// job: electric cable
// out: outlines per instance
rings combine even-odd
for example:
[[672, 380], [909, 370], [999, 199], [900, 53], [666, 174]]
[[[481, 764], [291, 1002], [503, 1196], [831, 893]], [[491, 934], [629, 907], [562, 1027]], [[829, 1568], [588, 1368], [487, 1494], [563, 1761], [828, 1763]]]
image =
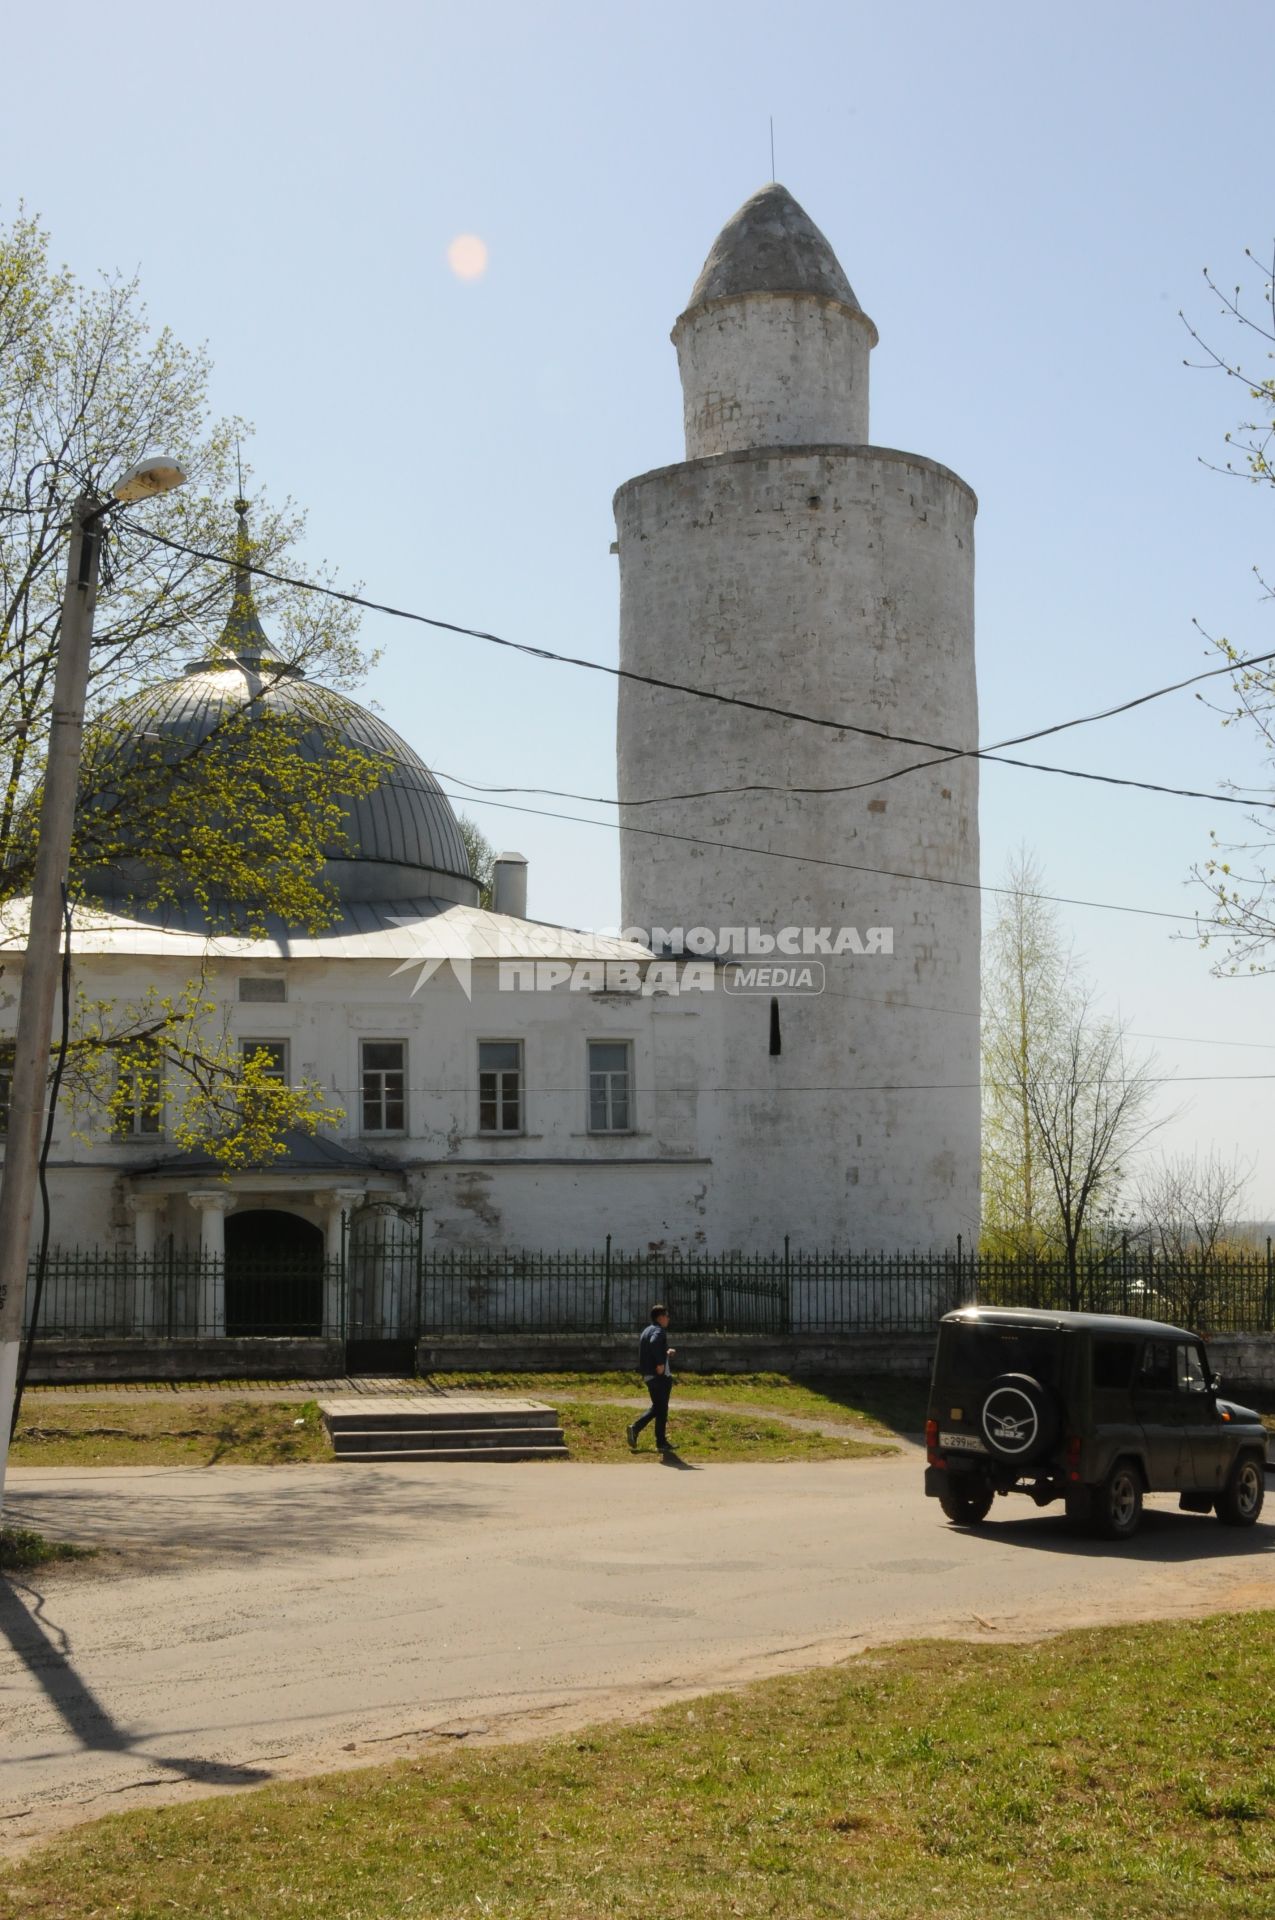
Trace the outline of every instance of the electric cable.
[[[971, 1091], [989, 1085], [1003, 1090], [1013, 1085], [980, 1079], [962, 1082], [912, 1083], [824, 1083], [808, 1085], [743, 1086], [739, 1087], [702, 1085], [638, 1087], [637, 1093], [687, 1095], [766, 1096], [790, 1093], [813, 1094], [817, 1093]], [[1139, 1083], [1149, 1085], [1203, 1084], [1275, 1081], [1275, 1073], [1142, 1076]], [[476, 1093], [474, 1082], [452, 1086], [414, 1086], [405, 1090], [413, 1094], [459, 1095]], [[584, 1086], [550, 1087], [527, 1084], [523, 1089], [524, 1095], [577, 1096], [589, 1092]], [[362, 1089], [331, 1088], [330, 1092], [343, 1097], [360, 1098]], [[1128, 1082], [1113, 1079], [1111, 1085], [1125, 1087]], [[490, 1137], [501, 1137], [495, 1130]]]
[[634, 834], [745, 853], [759, 857], [792, 860], [809, 865], [928, 885], [932, 884], [1000, 896], [1017, 896], [1049, 903], [1168, 920], [1197, 927], [1229, 932], [1235, 931], [1227, 922], [1203, 920], [1197, 916], [1118, 903], [1055, 895], [951, 877], [919, 874], [832, 859], [783, 849], [771, 849], [629, 825], [487, 799], [475, 799], [441, 789], [447, 799], [514, 812], [592, 826], [611, 832]]
[[[264, 580], [413, 623], [475, 639], [549, 663], [572, 666], [625, 681], [799, 723], [897, 745], [922, 748], [938, 756], [937, 760], [898, 770], [890, 778], [931, 765], [967, 757], [1082, 780], [1216, 803], [1275, 808], [1275, 801], [1260, 801], [1019, 759], [991, 749], [961, 747], [778, 706], [531, 645], [479, 629], [383, 603], [353, 593], [185, 545], [147, 529], [130, 527], [130, 533], [206, 562], [249, 573]], [[1015, 745], [1107, 718], [1204, 680], [1275, 660], [1275, 652], [1245, 658], [1148, 692], [1112, 708], [1014, 737], [1003, 745]], [[625, 804], [607, 799], [600, 804]], [[709, 797], [700, 794], [675, 797]]]

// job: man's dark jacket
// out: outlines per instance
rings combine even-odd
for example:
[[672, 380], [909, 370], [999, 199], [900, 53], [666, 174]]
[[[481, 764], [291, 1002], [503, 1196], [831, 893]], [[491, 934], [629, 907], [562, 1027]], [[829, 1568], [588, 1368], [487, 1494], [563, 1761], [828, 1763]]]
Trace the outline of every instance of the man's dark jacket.
[[656, 1377], [657, 1367], [661, 1365], [667, 1366], [668, 1330], [653, 1322], [642, 1331], [639, 1344], [638, 1369], [644, 1378]]

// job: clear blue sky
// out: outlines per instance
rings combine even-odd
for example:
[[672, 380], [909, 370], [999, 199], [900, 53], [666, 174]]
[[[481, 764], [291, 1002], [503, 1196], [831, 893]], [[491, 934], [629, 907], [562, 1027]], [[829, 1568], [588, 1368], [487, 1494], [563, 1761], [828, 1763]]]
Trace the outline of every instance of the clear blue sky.
[[[635, 4], [293, 5], [104, 8], [75, 0], [52, 17], [11, 9], [3, 37], [10, 74], [0, 145], [5, 214], [21, 195], [53, 231], [55, 251], [77, 270], [140, 267], [153, 315], [213, 352], [215, 403], [256, 423], [251, 459], [262, 481], [310, 509], [310, 547], [379, 597], [568, 651], [614, 660], [617, 618], [610, 496], [629, 475], [681, 458], [679, 394], [669, 332], [718, 227], [769, 174], [767, 117], [775, 115], [778, 174], [827, 233], [882, 337], [873, 359], [873, 438], [950, 464], [977, 489], [979, 667], [984, 741], [1110, 702], [1207, 664], [1192, 616], [1251, 651], [1275, 647], [1275, 623], [1250, 570], [1269, 559], [1273, 498], [1203, 470], [1238, 413], [1236, 389], [1185, 368], [1180, 306], [1221, 336], [1200, 268], [1233, 281], [1245, 246], [1269, 249], [1275, 229], [1269, 126], [1269, 8], [1255, 4], [875, 5], [705, 0]], [[612, 683], [518, 660], [473, 643], [369, 618], [364, 637], [385, 653], [368, 691], [433, 766], [473, 780], [614, 792]], [[1035, 848], [1057, 893], [1189, 911], [1188, 870], [1229, 810], [988, 768], [982, 793], [985, 878], [995, 880], [1017, 841]], [[1155, 922], [1075, 909], [1067, 922], [1100, 988], [1155, 1044], [1166, 1074], [1275, 1073], [1275, 981], [1214, 982], [1205, 957]], [[1066, 762], [1200, 787], [1259, 778], [1255, 754], [1187, 694], [1057, 745]], [[605, 926], [619, 913], [614, 834], [472, 806], [489, 838], [528, 853], [536, 917]], [[1163, 1140], [1264, 1153], [1250, 1211], [1275, 1217], [1275, 1080], [1183, 1086], [1165, 1100], [1184, 1109]], [[479, 234], [490, 251], [481, 279], [457, 279], [445, 251], [459, 233]]]

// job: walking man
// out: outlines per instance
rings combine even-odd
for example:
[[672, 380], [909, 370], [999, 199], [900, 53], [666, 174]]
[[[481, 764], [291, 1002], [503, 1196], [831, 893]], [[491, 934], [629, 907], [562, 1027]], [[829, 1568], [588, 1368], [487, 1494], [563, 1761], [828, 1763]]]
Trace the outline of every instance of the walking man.
[[636, 1451], [638, 1435], [651, 1421], [655, 1422], [655, 1445], [660, 1452], [672, 1451], [666, 1429], [669, 1400], [672, 1388], [671, 1361], [677, 1350], [668, 1344], [667, 1331], [669, 1316], [667, 1305], [657, 1303], [652, 1306], [650, 1323], [642, 1332], [639, 1343], [638, 1366], [651, 1400], [651, 1408], [627, 1428], [627, 1438], [630, 1449]]

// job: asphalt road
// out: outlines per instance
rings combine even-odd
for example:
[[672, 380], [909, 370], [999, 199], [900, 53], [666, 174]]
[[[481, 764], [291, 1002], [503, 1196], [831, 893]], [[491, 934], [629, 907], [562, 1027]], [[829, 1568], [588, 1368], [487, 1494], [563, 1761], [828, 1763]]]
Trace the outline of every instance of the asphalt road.
[[9, 1519], [55, 1535], [108, 1542], [115, 1551], [75, 1570], [0, 1580], [0, 1847], [105, 1811], [381, 1759], [449, 1738], [504, 1739], [643, 1710], [680, 1694], [846, 1657], [876, 1642], [920, 1634], [1016, 1638], [1089, 1623], [1275, 1605], [1275, 1523], [1242, 1534], [1153, 1500], [1140, 1538], [1120, 1549], [1074, 1537], [1057, 1510], [999, 1501], [985, 1530], [958, 1533], [921, 1494], [920, 1456], [911, 1449], [898, 1460], [675, 1469], [648, 1458], [612, 1467], [568, 1464], [13, 1470]]

